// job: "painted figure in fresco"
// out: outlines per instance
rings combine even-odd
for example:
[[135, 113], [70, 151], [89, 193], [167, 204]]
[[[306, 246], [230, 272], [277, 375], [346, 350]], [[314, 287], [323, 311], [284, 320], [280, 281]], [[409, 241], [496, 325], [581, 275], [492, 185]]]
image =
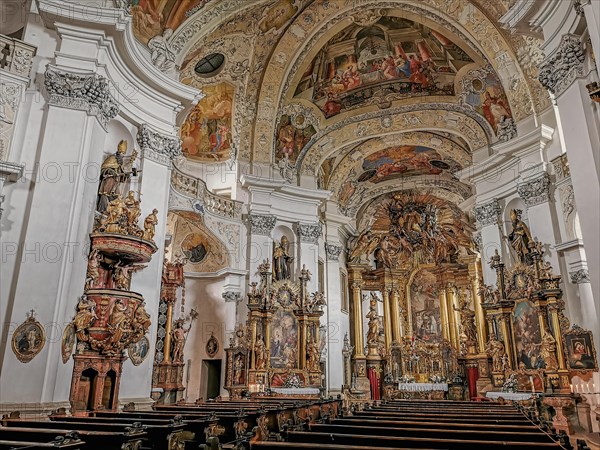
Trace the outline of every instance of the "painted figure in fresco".
[[523, 264], [531, 265], [532, 263], [530, 252], [530, 243], [534, 242], [528, 227], [521, 219], [522, 210], [517, 209], [513, 209], [510, 213], [512, 224], [512, 230], [508, 237], [509, 241], [517, 256], [519, 262]]
[[291, 273], [291, 264], [294, 258], [290, 256], [289, 247], [289, 239], [284, 235], [281, 239], [280, 243], [274, 242], [273, 259], [273, 266], [275, 274], [275, 279], [278, 281], [290, 279]]
[[97, 211], [101, 213], [105, 212], [109, 203], [117, 198], [120, 193], [119, 188], [122, 184], [129, 180], [130, 176], [137, 176], [137, 170], [131, 166], [137, 155], [135, 148], [129, 158], [129, 163], [125, 163], [125, 156], [127, 149], [127, 141], [123, 140], [119, 142], [116, 153], [107, 157], [102, 164], [100, 171], [100, 181], [98, 193]]
[[499, 123], [501, 122], [502, 118], [510, 118], [512, 117], [508, 107], [503, 99], [498, 96], [494, 97], [489, 91], [486, 91], [484, 95], [484, 101], [482, 106], [484, 115], [495, 131], [496, 131]]

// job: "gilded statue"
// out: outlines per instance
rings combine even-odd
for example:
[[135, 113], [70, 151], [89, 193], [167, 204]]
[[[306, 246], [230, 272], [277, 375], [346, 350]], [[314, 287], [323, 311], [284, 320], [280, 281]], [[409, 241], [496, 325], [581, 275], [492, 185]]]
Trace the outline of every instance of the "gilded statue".
[[117, 299], [114, 303], [109, 319], [108, 328], [112, 334], [110, 342], [117, 345], [121, 340], [126, 332], [128, 332], [130, 328], [130, 320], [127, 314], [127, 305], [125, 305], [121, 299]]
[[512, 230], [508, 237], [509, 241], [517, 256], [519, 262], [530, 266], [532, 263], [530, 246], [533, 241], [529, 228], [521, 219], [522, 211], [518, 209], [512, 209], [510, 214], [512, 225]]
[[132, 165], [137, 156], [137, 151], [134, 149], [127, 164], [125, 161], [125, 155], [127, 151], [127, 141], [123, 140], [119, 142], [116, 153], [107, 157], [102, 164], [100, 171], [100, 181], [98, 193], [97, 210], [104, 214], [110, 202], [117, 198], [120, 185], [126, 182], [132, 176], [136, 176], [138, 172]]
[[98, 284], [100, 276], [100, 263], [102, 259], [102, 256], [96, 248], [90, 252], [88, 259], [88, 264], [86, 274], [85, 286], [84, 289], [86, 290], [98, 287], [100, 286]]
[[266, 346], [262, 336], [259, 336], [256, 341], [254, 346], [255, 356], [255, 367], [258, 371], [266, 368], [267, 359], [267, 355]]
[[234, 384], [243, 385], [244, 383], [244, 363], [242, 355], [238, 354], [235, 358], [233, 365], [233, 376]]
[[489, 339], [486, 349], [486, 353], [492, 358], [492, 372], [498, 373], [503, 372], [504, 368], [504, 362], [506, 354], [504, 344], [496, 338], [495, 334], [492, 334]]
[[73, 321], [78, 339], [81, 341], [86, 341], [85, 332], [97, 318], [96, 311], [96, 303], [92, 300], [88, 299], [87, 295], [82, 295], [77, 306], [77, 312]]
[[134, 191], [129, 190], [128, 194], [124, 200], [125, 211], [127, 216], [128, 227], [130, 231], [130, 234], [135, 234], [139, 231], [138, 221], [141, 214], [140, 201], [135, 198]]
[[367, 230], [359, 236], [349, 257], [349, 262], [358, 262], [363, 255], [370, 255], [375, 249], [379, 243], [380, 237], [372, 234], [371, 230]]
[[110, 201], [106, 207], [104, 212], [104, 216], [100, 219], [99, 227], [101, 231], [108, 233], [114, 233], [125, 234], [127, 227], [127, 217], [125, 211], [125, 207], [123, 199], [119, 196]]
[[366, 316], [369, 320], [368, 324], [367, 343], [377, 345], [379, 342], [379, 335], [380, 321], [379, 316], [377, 312], [377, 297], [371, 292], [370, 307], [369, 311]]
[[458, 293], [458, 308], [453, 305], [454, 310], [458, 312], [460, 316], [461, 326], [461, 330], [466, 339], [466, 342], [475, 342], [477, 338], [476, 334], [475, 315], [474, 311], [470, 309], [469, 301], [466, 294], [466, 290], [461, 288]]
[[284, 235], [281, 239], [279, 243], [274, 242], [273, 257], [273, 266], [276, 280], [278, 281], [290, 279], [291, 275], [291, 264], [294, 258], [290, 254], [288, 238]]
[[147, 266], [141, 265], [123, 265], [120, 261], [113, 266], [114, 270], [113, 274], [114, 288], [121, 290], [129, 290], [131, 281], [131, 277], [134, 272], [141, 270]]
[[153, 240], [155, 233], [155, 228], [158, 223], [158, 216], [157, 218], [158, 211], [157, 209], [153, 209], [152, 213], [148, 215], [144, 221], [144, 226], [143, 239], [151, 241]]
[[540, 354], [544, 360], [545, 364], [545, 368], [548, 370], [556, 370], [558, 366], [556, 355], [556, 341], [550, 332], [545, 328], [542, 339], [540, 349]]
[[140, 304], [137, 308], [134, 315], [134, 327], [138, 332], [138, 333], [143, 335], [149, 330], [151, 323], [151, 316], [146, 312], [144, 304]]
[[312, 337], [309, 342], [307, 348], [307, 367], [309, 371], [319, 371], [320, 357], [320, 350], [314, 337]]
[[183, 325], [183, 321], [180, 319], [175, 322], [175, 327], [172, 332], [173, 342], [172, 361], [176, 363], [183, 363], [184, 354], [183, 353], [186, 341], [187, 331]]

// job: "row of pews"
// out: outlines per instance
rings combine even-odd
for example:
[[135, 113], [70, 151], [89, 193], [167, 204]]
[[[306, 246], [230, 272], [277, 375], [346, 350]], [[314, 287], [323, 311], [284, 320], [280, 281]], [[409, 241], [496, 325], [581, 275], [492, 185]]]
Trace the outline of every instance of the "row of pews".
[[303, 401], [292, 399], [279, 399], [263, 398], [259, 400], [247, 400], [210, 402], [199, 402], [194, 404], [156, 405], [151, 412], [130, 410], [120, 412], [104, 411], [91, 412], [84, 416], [69, 416], [63, 411], [50, 415], [47, 420], [23, 418], [16, 412], [2, 417], [0, 429], [0, 450], [35, 449], [51, 448], [87, 450], [177, 450], [211, 448], [249, 448], [251, 439], [263, 440], [272, 439], [289, 429], [303, 429], [308, 422], [324, 421], [341, 414], [341, 399]]
[[[50, 416], [48, 420], [34, 420], [22, 418], [16, 413], [3, 417], [0, 429], [0, 450], [56, 448], [90, 450], [143, 450], [236, 449], [262, 450], [307, 449], [319, 450], [442, 449], [480, 450], [509, 449], [574, 449], [566, 435], [556, 433], [529, 409], [495, 403], [443, 401], [399, 400], [384, 402], [342, 414], [342, 401], [338, 399], [305, 401], [266, 398], [251, 400], [236, 400], [213, 402], [198, 402], [194, 404], [156, 405], [152, 411], [127, 410], [122, 412], [100, 411], [81, 417], [68, 416], [62, 412]], [[588, 449], [585, 443], [578, 441], [578, 450]]]

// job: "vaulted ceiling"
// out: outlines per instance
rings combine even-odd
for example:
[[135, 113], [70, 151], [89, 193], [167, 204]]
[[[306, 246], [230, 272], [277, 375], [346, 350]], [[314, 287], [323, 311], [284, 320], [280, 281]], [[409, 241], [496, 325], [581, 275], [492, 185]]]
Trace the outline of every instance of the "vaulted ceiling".
[[474, 151], [515, 136], [517, 122], [550, 107], [548, 95], [536, 79], [537, 65], [541, 58], [540, 41], [535, 35], [514, 35], [501, 28], [498, 22], [516, 0], [225, 0], [140, 0], [133, 10], [135, 32], [143, 43], [169, 26], [176, 30], [170, 41], [180, 67], [180, 81], [199, 88], [207, 94], [182, 125], [183, 150], [190, 161], [219, 162], [233, 157], [259, 165], [281, 168], [293, 183], [305, 183], [312, 178], [315, 186], [331, 190], [341, 213], [353, 217], [379, 196], [402, 190], [428, 190], [456, 205], [472, 195], [471, 188], [457, 180], [455, 172], [471, 165]]

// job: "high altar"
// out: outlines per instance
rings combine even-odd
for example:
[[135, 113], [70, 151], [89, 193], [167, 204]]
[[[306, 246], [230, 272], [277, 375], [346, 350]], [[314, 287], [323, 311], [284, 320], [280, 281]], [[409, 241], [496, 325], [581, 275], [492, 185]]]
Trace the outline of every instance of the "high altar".
[[344, 347], [345, 369], [345, 394], [349, 399], [372, 398], [438, 398], [463, 399], [479, 397], [489, 391], [568, 393], [572, 376], [598, 369], [591, 333], [578, 327], [569, 328], [569, 323], [563, 312], [565, 305], [560, 287], [560, 277], [553, 275], [551, 266], [543, 260], [543, 244], [532, 238], [517, 209], [512, 211], [512, 231], [508, 237], [511, 265], [507, 269], [498, 252], [489, 262], [497, 274], [497, 287], [485, 286], [481, 281], [481, 260], [474, 246], [467, 237], [468, 221], [465, 216], [432, 196], [416, 194], [411, 198], [392, 197], [374, 214], [375, 220], [356, 240], [349, 259], [348, 270], [351, 289], [352, 343], [346, 338]]
[[298, 283], [290, 280], [289, 273], [281, 273], [277, 267], [278, 257], [276, 248], [274, 262], [276, 278], [280, 280], [273, 281], [269, 263], [266, 261], [259, 267], [260, 283], [251, 282], [247, 303], [249, 311], [246, 325], [239, 324], [226, 351], [226, 371], [225, 386], [231, 397], [235, 398], [246, 395], [271, 395], [305, 397], [318, 397], [322, 385], [322, 372], [320, 364], [322, 348], [320, 334], [320, 318], [323, 314], [322, 307], [325, 303], [323, 294], [316, 292], [311, 294], [307, 293], [307, 283], [312, 275], [305, 267], [301, 270]]

